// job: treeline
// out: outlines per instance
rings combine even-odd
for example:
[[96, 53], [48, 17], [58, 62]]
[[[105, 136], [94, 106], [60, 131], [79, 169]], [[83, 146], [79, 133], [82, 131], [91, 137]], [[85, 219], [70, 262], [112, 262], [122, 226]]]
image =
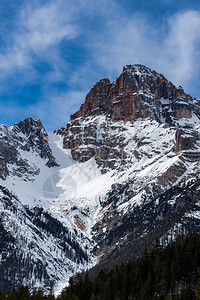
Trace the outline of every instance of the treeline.
[[0, 300], [54, 300], [56, 299], [52, 293], [48, 295], [45, 295], [42, 290], [34, 291], [36, 292], [30, 293], [28, 287], [21, 286], [18, 290], [14, 290], [9, 293], [6, 296], [4, 293], [0, 293]]
[[[190, 300], [195, 298], [195, 292], [198, 288], [197, 282], [199, 277], [197, 269], [200, 265], [200, 235], [196, 234], [191, 234], [187, 236], [179, 236], [176, 241], [172, 243], [163, 249], [157, 243], [154, 248], [139, 259], [117, 267], [111, 272], [101, 271], [97, 277], [90, 281], [88, 277], [75, 283], [71, 282], [70, 286], [64, 290], [58, 299], [61, 300], [75, 299], [80, 300], [128, 300], [166, 300], [170, 299], [177, 300], [181, 299]], [[200, 290], [200, 282], [199, 289]]]
[[[200, 267], [200, 235], [196, 234], [191, 234], [186, 236], [179, 236], [176, 241], [172, 243], [163, 249], [157, 243], [152, 250], [148, 252], [141, 258], [116, 267], [114, 270], [108, 272], [104, 270], [100, 271], [99, 275], [91, 280], [87, 274], [83, 280], [79, 275], [76, 279], [70, 281], [70, 285], [58, 296], [57, 300], [153, 300], [157, 299], [162, 300], [183, 300], [200, 299], [200, 275], [197, 268]], [[22, 287], [17, 291], [12, 291], [6, 296], [0, 293], [0, 300], [41, 300], [45, 299], [52, 300], [56, 300], [52, 294], [45, 296], [41, 290], [31, 295], [27, 287]]]

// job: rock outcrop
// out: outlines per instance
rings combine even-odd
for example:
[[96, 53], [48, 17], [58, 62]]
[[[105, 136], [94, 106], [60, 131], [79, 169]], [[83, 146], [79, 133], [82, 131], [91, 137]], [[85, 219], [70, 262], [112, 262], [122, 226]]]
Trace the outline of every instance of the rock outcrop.
[[191, 110], [190, 106], [193, 98], [186, 94], [182, 88], [182, 87], [177, 88], [161, 74], [157, 73], [142, 65], [128, 65], [123, 68], [122, 73], [112, 84], [108, 78], [102, 79], [96, 83], [86, 97], [85, 102], [76, 113], [71, 116], [71, 120], [83, 117], [105, 113], [113, 120], [118, 121], [120, 120], [127, 121], [139, 118], [153, 117], [157, 116], [159, 120], [162, 113], [162, 100], [168, 99], [170, 107], [172, 110], [172, 116], [178, 118], [184, 117], [189, 118], [191, 117]]
[[184, 150], [194, 149], [195, 147], [195, 142], [198, 138], [198, 134], [197, 136], [196, 132], [186, 131], [187, 130], [183, 131], [182, 129], [178, 129], [176, 133], [176, 152], [178, 152]]
[[5, 179], [8, 174], [8, 172], [5, 159], [3, 158], [5, 157], [0, 157], [0, 177], [3, 179]]
[[8, 174], [13, 174], [21, 177], [23, 173], [27, 177], [28, 175], [33, 176], [38, 174], [39, 169], [32, 164], [27, 161], [25, 153], [32, 151], [38, 154], [41, 158], [45, 160], [48, 167], [52, 167], [57, 166], [56, 161], [52, 154], [52, 151], [48, 143], [48, 136], [40, 120], [39, 119], [35, 120], [29, 117], [22, 121], [9, 128], [4, 125], [0, 125], [0, 178], [5, 179]]
[[52, 167], [57, 166], [55, 159], [52, 154], [52, 151], [48, 143], [48, 137], [47, 133], [39, 119], [34, 120], [30, 117], [29, 117], [13, 126], [12, 131], [16, 134], [20, 133], [24, 135], [26, 138], [27, 143], [26, 143], [20, 148], [23, 150], [28, 151], [32, 150], [37, 152], [40, 156], [42, 158], [47, 160], [46, 164], [48, 167]]
[[[193, 115], [198, 121], [198, 101], [194, 101], [190, 95], [186, 94], [181, 86], [177, 88], [161, 74], [141, 65], [128, 65], [123, 68], [122, 73], [112, 84], [108, 78], [103, 79], [96, 83], [87, 95], [84, 103], [76, 113], [71, 116], [71, 121], [67, 124], [67, 128], [57, 132], [64, 136], [63, 144], [65, 149], [71, 149], [73, 159], [82, 162], [86, 161], [94, 157], [98, 166], [102, 166], [102, 173], [107, 168], [114, 169], [118, 164], [123, 165], [127, 159], [127, 154], [124, 150], [127, 144], [127, 140], [123, 138], [121, 134], [111, 139], [109, 135], [113, 136], [113, 132], [119, 129], [119, 122], [134, 122], [137, 120], [144, 120], [148, 119], [150, 123], [154, 121], [167, 126], [177, 128], [182, 127], [186, 128], [191, 126], [190, 118], [191, 120]], [[194, 132], [186, 136], [177, 132], [174, 145], [176, 151], [187, 150], [194, 148], [199, 135]], [[136, 140], [138, 148], [144, 141]], [[120, 130], [126, 130], [121, 125]], [[104, 115], [104, 120], [100, 119]], [[137, 153], [137, 149], [135, 149], [135, 154]]]

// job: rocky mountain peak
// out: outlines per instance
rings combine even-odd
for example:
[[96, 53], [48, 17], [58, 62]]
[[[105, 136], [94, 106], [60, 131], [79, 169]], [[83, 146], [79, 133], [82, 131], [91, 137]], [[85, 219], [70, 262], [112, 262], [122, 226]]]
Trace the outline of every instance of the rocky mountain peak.
[[171, 125], [173, 122], [173, 117], [182, 117], [191, 118], [191, 111], [192, 97], [186, 94], [182, 88], [182, 87], [177, 88], [161, 74], [146, 67], [145, 66], [136, 64], [136, 65], [125, 65], [121, 74], [112, 84], [108, 78], [102, 79], [95, 84], [87, 95], [84, 103], [76, 113], [71, 116], [71, 121], [81, 117], [105, 114], [114, 121], [122, 120], [126, 122], [134, 119], [150, 117], [157, 120], [163, 121]]
[[37, 132], [42, 131], [44, 134], [45, 132], [45, 130], [39, 118], [35, 120], [31, 117], [29, 117], [17, 123], [13, 126], [13, 131], [17, 133], [18, 132], [20, 132], [26, 135], [27, 136], [32, 135]]
[[34, 120], [30, 117], [17, 123], [9, 128], [4, 125], [0, 125], [0, 178], [5, 179], [8, 174], [13, 174], [21, 177], [23, 174], [27, 177], [28, 175], [33, 176], [39, 173], [39, 168], [33, 163], [30, 165], [27, 161], [26, 157], [26, 153], [31, 151], [45, 160], [48, 167], [52, 167], [57, 166], [56, 160], [52, 154], [52, 151], [48, 143], [48, 135], [41, 122], [39, 119]]
[[39, 153], [40, 157], [46, 159], [48, 159], [47, 164], [47, 166], [52, 167], [57, 165], [57, 164], [54, 157], [52, 156], [52, 152], [49, 146], [48, 141], [48, 135], [42, 124], [42, 123], [39, 118], [35, 120], [30, 117], [28, 117], [13, 126], [12, 131], [17, 134], [23, 134], [26, 138], [28, 143], [27, 143], [25, 148], [23, 149], [28, 151], [31, 149]]
[[[59, 131], [64, 137], [64, 148], [71, 149], [72, 157], [76, 160], [83, 162], [94, 156], [98, 166], [103, 166], [103, 173], [107, 167], [113, 169], [120, 165], [126, 164], [128, 155], [126, 149], [128, 141], [123, 132], [130, 126], [136, 126], [136, 122], [140, 122], [140, 130], [144, 129], [141, 121], [148, 124], [154, 122], [167, 128], [173, 128], [174, 132], [174, 149], [178, 152], [184, 150], [195, 149], [196, 142], [199, 140], [199, 134], [195, 131], [191, 132], [191, 127], [193, 128], [195, 124], [199, 124], [200, 112], [198, 101], [192, 99], [190, 95], [186, 94], [181, 86], [177, 87], [169, 81], [161, 74], [142, 65], [125, 65], [122, 73], [112, 84], [108, 78], [102, 79], [95, 84], [87, 95], [84, 103], [76, 113], [71, 116], [71, 121], [67, 124], [67, 128]], [[137, 147], [134, 152], [138, 160], [141, 156], [138, 154], [138, 148], [143, 145], [143, 141], [138, 141], [138, 137], [134, 136]], [[131, 125], [125, 125], [129, 122], [134, 123]]]

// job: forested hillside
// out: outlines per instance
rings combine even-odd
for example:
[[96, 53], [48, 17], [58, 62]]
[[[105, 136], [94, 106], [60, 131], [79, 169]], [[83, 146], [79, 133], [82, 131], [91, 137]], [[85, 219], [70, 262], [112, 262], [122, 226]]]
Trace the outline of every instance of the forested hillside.
[[[131, 261], [126, 264], [118, 266], [113, 270], [109, 272], [104, 271], [100, 271], [99, 275], [91, 280], [87, 275], [82, 280], [80, 275], [75, 278], [70, 280], [70, 286], [65, 289], [57, 299], [57, 300], [135, 300], [155, 300], [153, 299], [166, 300], [171, 299], [176, 300], [180, 300], [200, 299], [200, 275], [198, 271], [200, 264], [200, 235], [196, 234], [191, 234], [186, 236], [179, 236], [175, 242], [173, 242], [164, 249], [160, 247], [158, 242], [150, 251], [146, 252], [144, 256], [134, 261]], [[11, 291], [8, 295], [0, 294], [0, 300], [41, 300], [45, 299], [52, 300], [56, 299], [52, 294], [44, 295], [42, 291], [38, 291], [34, 293], [30, 293], [27, 287], [22, 287], [17, 291]]]

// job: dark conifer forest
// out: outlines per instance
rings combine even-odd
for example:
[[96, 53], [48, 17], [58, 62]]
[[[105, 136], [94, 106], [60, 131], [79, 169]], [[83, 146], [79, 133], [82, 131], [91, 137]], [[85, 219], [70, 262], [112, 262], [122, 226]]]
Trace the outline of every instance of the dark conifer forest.
[[149, 251], [145, 253], [142, 257], [134, 261], [130, 261], [125, 264], [117, 266], [111, 271], [101, 270], [97, 277], [90, 279], [87, 274], [83, 279], [79, 274], [75, 279], [71, 279], [69, 287], [62, 291], [61, 295], [55, 298], [53, 294], [45, 295], [41, 290], [31, 293], [27, 287], [21, 287], [17, 290], [12, 291], [7, 295], [0, 293], [0, 300], [41, 300], [45, 299], [52, 300], [139, 300], [167, 300], [171, 299], [176, 300], [183, 299], [187, 300], [194, 299], [200, 299], [200, 235], [196, 234], [191, 234], [186, 236], [178, 236], [177, 240], [169, 245], [164, 249], [160, 247], [158, 243]]

